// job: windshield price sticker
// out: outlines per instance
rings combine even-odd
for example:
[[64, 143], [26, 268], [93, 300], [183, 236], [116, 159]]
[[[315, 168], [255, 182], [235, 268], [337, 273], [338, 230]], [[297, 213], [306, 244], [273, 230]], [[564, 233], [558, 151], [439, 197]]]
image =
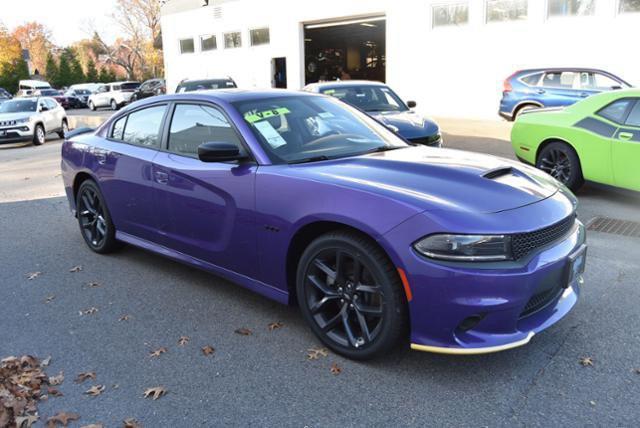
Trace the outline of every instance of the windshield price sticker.
[[249, 113], [245, 114], [244, 119], [249, 123], [253, 124], [253, 123], [268, 119], [274, 117], [285, 115], [291, 113], [288, 109], [284, 107], [280, 108], [253, 113]]

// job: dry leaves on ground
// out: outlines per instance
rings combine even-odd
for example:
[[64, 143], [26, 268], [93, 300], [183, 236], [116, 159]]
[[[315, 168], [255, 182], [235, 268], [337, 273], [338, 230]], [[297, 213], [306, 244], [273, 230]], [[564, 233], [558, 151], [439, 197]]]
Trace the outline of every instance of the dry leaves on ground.
[[88, 371], [90, 372], [83, 372], [77, 375], [76, 380], [75, 378], [75, 383], [82, 383], [86, 380], [96, 380], [96, 373], [92, 371]]
[[82, 266], [78, 265], [73, 267], [68, 271], [74, 273], [79, 272], [83, 270]]
[[270, 323], [268, 326], [269, 331], [271, 331], [282, 328], [284, 325], [283, 323], [279, 322], [273, 322], [275, 323]]
[[235, 330], [235, 333], [241, 335], [245, 336], [249, 336], [252, 335], [252, 331], [250, 329], [246, 328], [240, 328]]
[[339, 375], [342, 371], [342, 369], [336, 364], [338, 363], [333, 363], [330, 368], [330, 372], [334, 375]]
[[315, 360], [320, 358], [321, 357], [327, 357], [328, 355], [328, 350], [325, 348], [311, 348], [307, 350], [307, 359], [310, 360]]
[[96, 423], [98, 424], [91, 424], [82, 426], [81, 428], [104, 428], [104, 425], [100, 423]]
[[28, 280], [33, 280], [38, 277], [43, 273], [39, 272], [32, 272], [27, 274], [26, 275]]
[[633, 372], [636, 374], [640, 375], [640, 368], [637, 368], [633, 369]]
[[34, 357], [27, 355], [20, 357], [10, 357], [0, 360], [0, 427], [14, 426], [28, 428], [38, 419], [37, 412], [37, 402], [41, 399], [43, 386], [49, 384], [49, 379], [42, 369], [40, 362]]
[[80, 415], [73, 413], [64, 412], [60, 412], [55, 415], [47, 419], [47, 428], [52, 428], [56, 427], [60, 425], [67, 427], [71, 421], [75, 421], [80, 419]]
[[162, 354], [167, 352], [167, 348], [163, 347], [160, 347], [162, 348], [159, 348], [150, 353], [150, 357], [155, 358], [153, 357], [158, 357]]
[[180, 346], [184, 346], [189, 343], [190, 338], [187, 336], [181, 336], [178, 341], [178, 345]]
[[582, 357], [579, 359], [579, 363], [583, 366], [593, 366], [594, 364], [592, 357]]
[[51, 295], [46, 297], [44, 302], [48, 304], [48, 303], [52, 302], [55, 298], [57, 296], [53, 295]]
[[145, 398], [152, 397], [153, 400], [156, 400], [167, 393], [167, 391], [164, 387], [160, 386], [156, 386], [156, 387], [149, 388], [144, 391], [144, 396]]
[[201, 349], [204, 355], [207, 356], [212, 355], [215, 351], [216, 350], [212, 347], [208, 345], [201, 348]]
[[87, 287], [92, 288], [100, 287], [101, 285], [101, 284], [95, 281], [91, 281], [93, 282], [88, 282], [86, 285]]
[[47, 394], [53, 397], [60, 397], [64, 395], [63, 393], [56, 388], [50, 387], [49, 387], [47, 391]]
[[123, 428], [142, 428], [142, 425], [134, 418], [128, 418], [123, 421]]
[[103, 385], [95, 385], [91, 387], [91, 388], [84, 392], [84, 394], [91, 396], [97, 396], [101, 394], [105, 390], [105, 386]]
[[64, 373], [61, 371], [57, 376], [53, 376], [49, 377], [48, 381], [49, 385], [54, 386], [56, 386], [62, 384], [64, 380]]
[[117, 320], [120, 321], [126, 321], [130, 320], [131, 316], [127, 314], [126, 314], [122, 316]]
[[99, 310], [95, 307], [92, 307], [87, 309], [79, 311], [79, 313], [81, 316], [86, 315], [93, 315], [97, 313], [98, 311]]

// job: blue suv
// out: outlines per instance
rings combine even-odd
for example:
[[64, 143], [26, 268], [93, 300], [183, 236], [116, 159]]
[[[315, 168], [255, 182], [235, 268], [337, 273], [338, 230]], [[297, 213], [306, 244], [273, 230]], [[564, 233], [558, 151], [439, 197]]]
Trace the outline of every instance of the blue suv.
[[602, 70], [578, 68], [554, 68], [552, 69], [532, 69], [518, 71], [505, 80], [502, 98], [499, 112], [500, 116], [508, 120], [515, 120], [519, 114], [526, 110], [549, 107], [562, 107], [570, 105], [591, 95], [605, 91], [629, 88], [631, 85], [615, 75]]

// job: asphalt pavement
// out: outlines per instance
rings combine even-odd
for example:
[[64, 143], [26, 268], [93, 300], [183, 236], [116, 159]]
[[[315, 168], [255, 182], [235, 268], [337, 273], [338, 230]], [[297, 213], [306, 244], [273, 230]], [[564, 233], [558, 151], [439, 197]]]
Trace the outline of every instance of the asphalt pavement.
[[[59, 171], [60, 141], [50, 141], [42, 147], [0, 145], [0, 357], [27, 354], [51, 358], [48, 375], [64, 372], [65, 380], [59, 387], [64, 396], [51, 398], [38, 404], [41, 421], [60, 411], [76, 412], [82, 417], [74, 426], [102, 423], [107, 427], [121, 426], [124, 418], [136, 418], [144, 427], [221, 426], [494, 426], [636, 426], [640, 417], [640, 320], [640, 265], [640, 239], [590, 232], [588, 262], [580, 303], [564, 320], [534, 338], [526, 347], [491, 355], [460, 357], [429, 354], [400, 349], [378, 360], [361, 363], [347, 360], [333, 354], [308, 361], [307, 350], [322, 347], [305, 325], [297, 309], [282, 306], [211, 275], [129, 246], [110, 256], [94, 255], [84, 244], [64, 197]], [[447, 146], [511, 157], [507, 123], [441, 120]], [[584, 222], [599, 214], [629, 220], [640, 220], [640, 196], [589, 185], [580, 194], [579, 216]], [[156, 401], [143, 397], [145, 389], [162, 385], [168, 392]], [[96, 371], [96, 380], [78, 384], [73, 381], [79, 372]], [[96, 383], [106, 388], [97, 398], [83, 393]], [[216, 351], [207, 357], [200, 348], [209, 345]], [[163, 346], [168, 351], [155, 358], [149, 355]], [[579, 360], [590, 356], [593, 366], [582, 366]], [[247, 336], [234, 333], [240, 327], [253, 331]], [[283, 326], [270, 331], [269, 324], [279, 322]], [[340, 367], [340, 374], [331, 373], [333, 363]], [[177, 344], [182, 336], [190, 338], [185, 345]], [[30, 281], [27, 274], [41, 272]]]

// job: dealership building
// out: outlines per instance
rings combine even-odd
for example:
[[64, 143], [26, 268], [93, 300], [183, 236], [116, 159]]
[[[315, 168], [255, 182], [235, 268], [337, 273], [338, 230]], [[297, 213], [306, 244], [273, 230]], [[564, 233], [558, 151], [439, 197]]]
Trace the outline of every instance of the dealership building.
[[349, 79], [366, 79], [385, 81], [406, 100], [416, 100], [421, 111], [439, 116], [491, 118], [496, 116], [504, 80], [518, 69], [546, 67], [583, 67], [604, 69], [635, 85], [640, 85], [640, 57], [634, 48], [640, 33], [640, 0], [324, 0], [320, 2], [303, 0], [168, 0], [162, 8], [161, 24], [168, 92], [172, 92], [181, 80], [230, 76], [243, 88], [283, 87], [297, 89], [318, 80]]

